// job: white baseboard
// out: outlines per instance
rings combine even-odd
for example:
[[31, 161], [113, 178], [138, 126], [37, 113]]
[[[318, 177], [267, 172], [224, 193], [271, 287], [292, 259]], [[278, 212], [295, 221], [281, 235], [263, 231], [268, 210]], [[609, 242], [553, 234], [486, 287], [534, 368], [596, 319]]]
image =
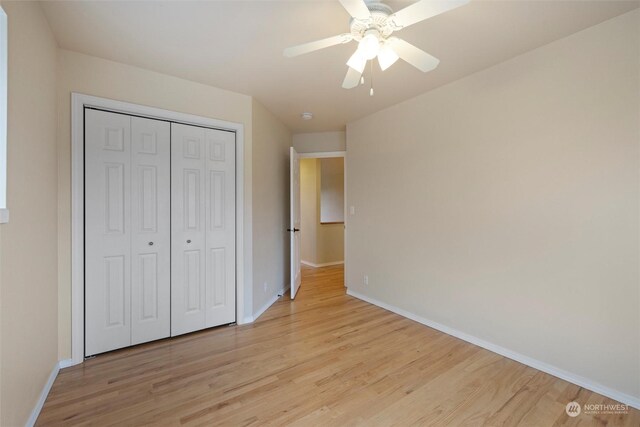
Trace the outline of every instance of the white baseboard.
[[253, 316], [253, 320], [254, 322], [272, 305], [279, 299], [279, 297], [277, 293], [276, 295], [272, 296], [264, 305], [255, 312]]
[[48, 395], [51, 389], [60, 369], [73, 365], [73, 361], [70, 359], [66, 359], [56, 363], [53, 368], [41, 392], [37, 402], [30, 415], [30, 416], [25, 424], [26, 427], [30, 427], [34, 426], [41, 411], [44, 405]]
[[59, 362], [59, 369], [62, 369], [73, 366], [77, 364], [73, 359], [65, 359], [60, 361]]
[[251, 323], [255, 321], [269, 308], [282, 296], [284, 296], [290, 288], [290, 286], [286, 286], [286, 287], [277, 292], [276, 295], [272, 296], [263, 306], [254, 313], [252, 317], [248, 320], [250, 318], [245, 318], [245, 323]]
[[305, 265], [316, 268], [330, 266], [339, 265], [344, 264], [344, 261], [340, 261], [325, 263], [316, 264], [308, 261], [301, 260], [300, 262]]
[[288, 293], [290, 289], [290, 285], [288, 285], [282, 289], [277, 295], [284, 296]]
[[392, 312], [437, 330], [488, 350], [546, 373], [577, 385], [615, 400], [640, 410], [640, 398], [635, 397], [600, 384], [588, 378], [583, 377], [548, 364], [489, 342], [447, 326], [438, 323], [402, 309], [377, 300], [347, 288], [347, 294], [354, 297]]

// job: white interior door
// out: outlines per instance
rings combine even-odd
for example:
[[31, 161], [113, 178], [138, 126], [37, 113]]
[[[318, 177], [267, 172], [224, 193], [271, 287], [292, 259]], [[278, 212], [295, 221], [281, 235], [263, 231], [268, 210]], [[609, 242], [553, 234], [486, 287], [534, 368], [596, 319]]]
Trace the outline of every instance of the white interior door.
[[85, 355], [87, 356], [131, 345], [131, 226], [130, 222], [131, 212], [130, 173], [131, 169], [130, 116], [88, 109], [85, 114]]
[[205, 184], [206, 266], [205, 274], [206, 278], [205, 294], [206, 302], [206, 327], [210, 327], [235, 322], [236, 312], [235, 227], [235, 133], [231, 132], [211, 129], [205, 129], [205, 149], [206, 157], [205, 164], [206, 180]]
[[131, 341], [132, 345], [168, 337], [170, 333], [170, 149], [170, 126], [168, 122], [137, 117], [131, 117], [131, 135], [132, 157], [131, 190], [132, 261], [131, 266], [131, 316], [132, 330]]
[[170, 243], [170, 199], [169, 189], [170, 155], [169, 123], [96, 110], [86, 109], [85, 115], [85, 355], [91, 355], [170, 336], [170, 285], [169, 281]]
[[171, 287], [172, 291], [171, 314], [172, 318], [171, 331], [172, 336], [201, 329], [205, 326], [205, 220], [204, 141], [204, 128], [171, 123], [172, 153], [172, 217], [172, 260]]
[[172, 336], [235, 321], [235, 133], [171, 123], [172, 153], [172, 249], [171, 298]]
[[291, 299], [294, 299], [301, 283], [300, 243], [300, 227], [301, 217], [300, 194], [300, 165], [299, 156], [295, 149], [291, 146], [290, 151], [290, 230], [290, 261], [291, 265], [290, 269], [291, 273]]

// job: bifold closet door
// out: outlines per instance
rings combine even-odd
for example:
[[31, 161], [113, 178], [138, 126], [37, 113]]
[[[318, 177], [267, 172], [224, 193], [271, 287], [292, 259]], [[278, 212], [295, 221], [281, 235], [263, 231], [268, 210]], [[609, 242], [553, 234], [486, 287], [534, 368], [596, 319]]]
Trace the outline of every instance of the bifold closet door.
[[85, 113], [85, 355], [87, 356], [169, 336], [170, 330], [170, 284], [169, 280], [170, 248], [170, 128], [168, 123], [86, 108]]
[[132, 345], [168, 337], [170, 333], [170, 268], [171, 246], [170, 226], [170, 123], [163, 121], [132, 117], [132, 214], [132, 292], [131, 297]]
[[173, 123], [171, 127], [172, 197], [172, 272], [171, 276], [172, 300], [172, 335], [177, 335], [205, 328], [235, 322], [235, 133]]

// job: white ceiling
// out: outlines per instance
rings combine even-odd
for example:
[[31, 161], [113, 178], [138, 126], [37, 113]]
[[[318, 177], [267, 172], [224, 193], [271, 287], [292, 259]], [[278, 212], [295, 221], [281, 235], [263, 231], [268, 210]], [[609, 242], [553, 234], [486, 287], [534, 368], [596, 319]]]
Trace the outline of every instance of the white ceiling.
[[[41, 3], [60, 47], [172, 75], [253, 96], [281, 119], [294, 132], [342, 130], [346, 123], [480, 70], [638, 7], [639, 1], [615, 1], [473, 0], [467, 5], [402, 30], [396, 34], [441, 59], [437, 70], [425, 74], [400, 61], [384, 72], [374, 67], [375, 97], [368, 97], [368, 86], [347, 90], [340, 88], [347, 69], [345, 63], [356, 47], [354, 42], [291, 59], [284, 58], [282, 52], [285, 47], [342, 33], [348, 32], [349, 16], [337, 1], [235, 1], [198, 2], [182, 1], [66, 2], [50, 1]], [[395, 11], [413, 2], [387, 1]], [[314, 112], [314, 120], [302, 121], [299, 114], [305, 111]]]

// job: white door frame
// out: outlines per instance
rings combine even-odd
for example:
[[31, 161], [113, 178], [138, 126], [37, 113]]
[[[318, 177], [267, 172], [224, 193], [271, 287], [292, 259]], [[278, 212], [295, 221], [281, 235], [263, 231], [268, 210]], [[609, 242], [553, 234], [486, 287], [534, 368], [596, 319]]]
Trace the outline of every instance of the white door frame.
[[245, 318], [244, 307], [245, 294], [251, 295], [251, 281], [245, 281], [244, 266], [244, 158], [245, 141], [243, 124], [209, 118], [124, 102], [77, 93], [72, 93], [71, 112], [71, 135], [72, 165], [71, 178], [72, 190], [71, 199], [72, 219], [71, 225], [72, 275], [71, 279], [72, 341], [72, 365], [84, 362], [84, 107], [92, 107], [104, 110], [187, 124], [232, 131], [236, 132], [236, 323], [241, 324]]
[[346, 283], [347, 273], [347, 224], [348, 220], [347, 197], [347, 151], [334, 151], [332, 152], [312, 152], [298, 153], [299, 159], [308, 158], [332, 158], [341, 157], [343, 158], [344, 182], [344, 233], [343, 237], [344, 241], [344, 286], [347, 287]]

